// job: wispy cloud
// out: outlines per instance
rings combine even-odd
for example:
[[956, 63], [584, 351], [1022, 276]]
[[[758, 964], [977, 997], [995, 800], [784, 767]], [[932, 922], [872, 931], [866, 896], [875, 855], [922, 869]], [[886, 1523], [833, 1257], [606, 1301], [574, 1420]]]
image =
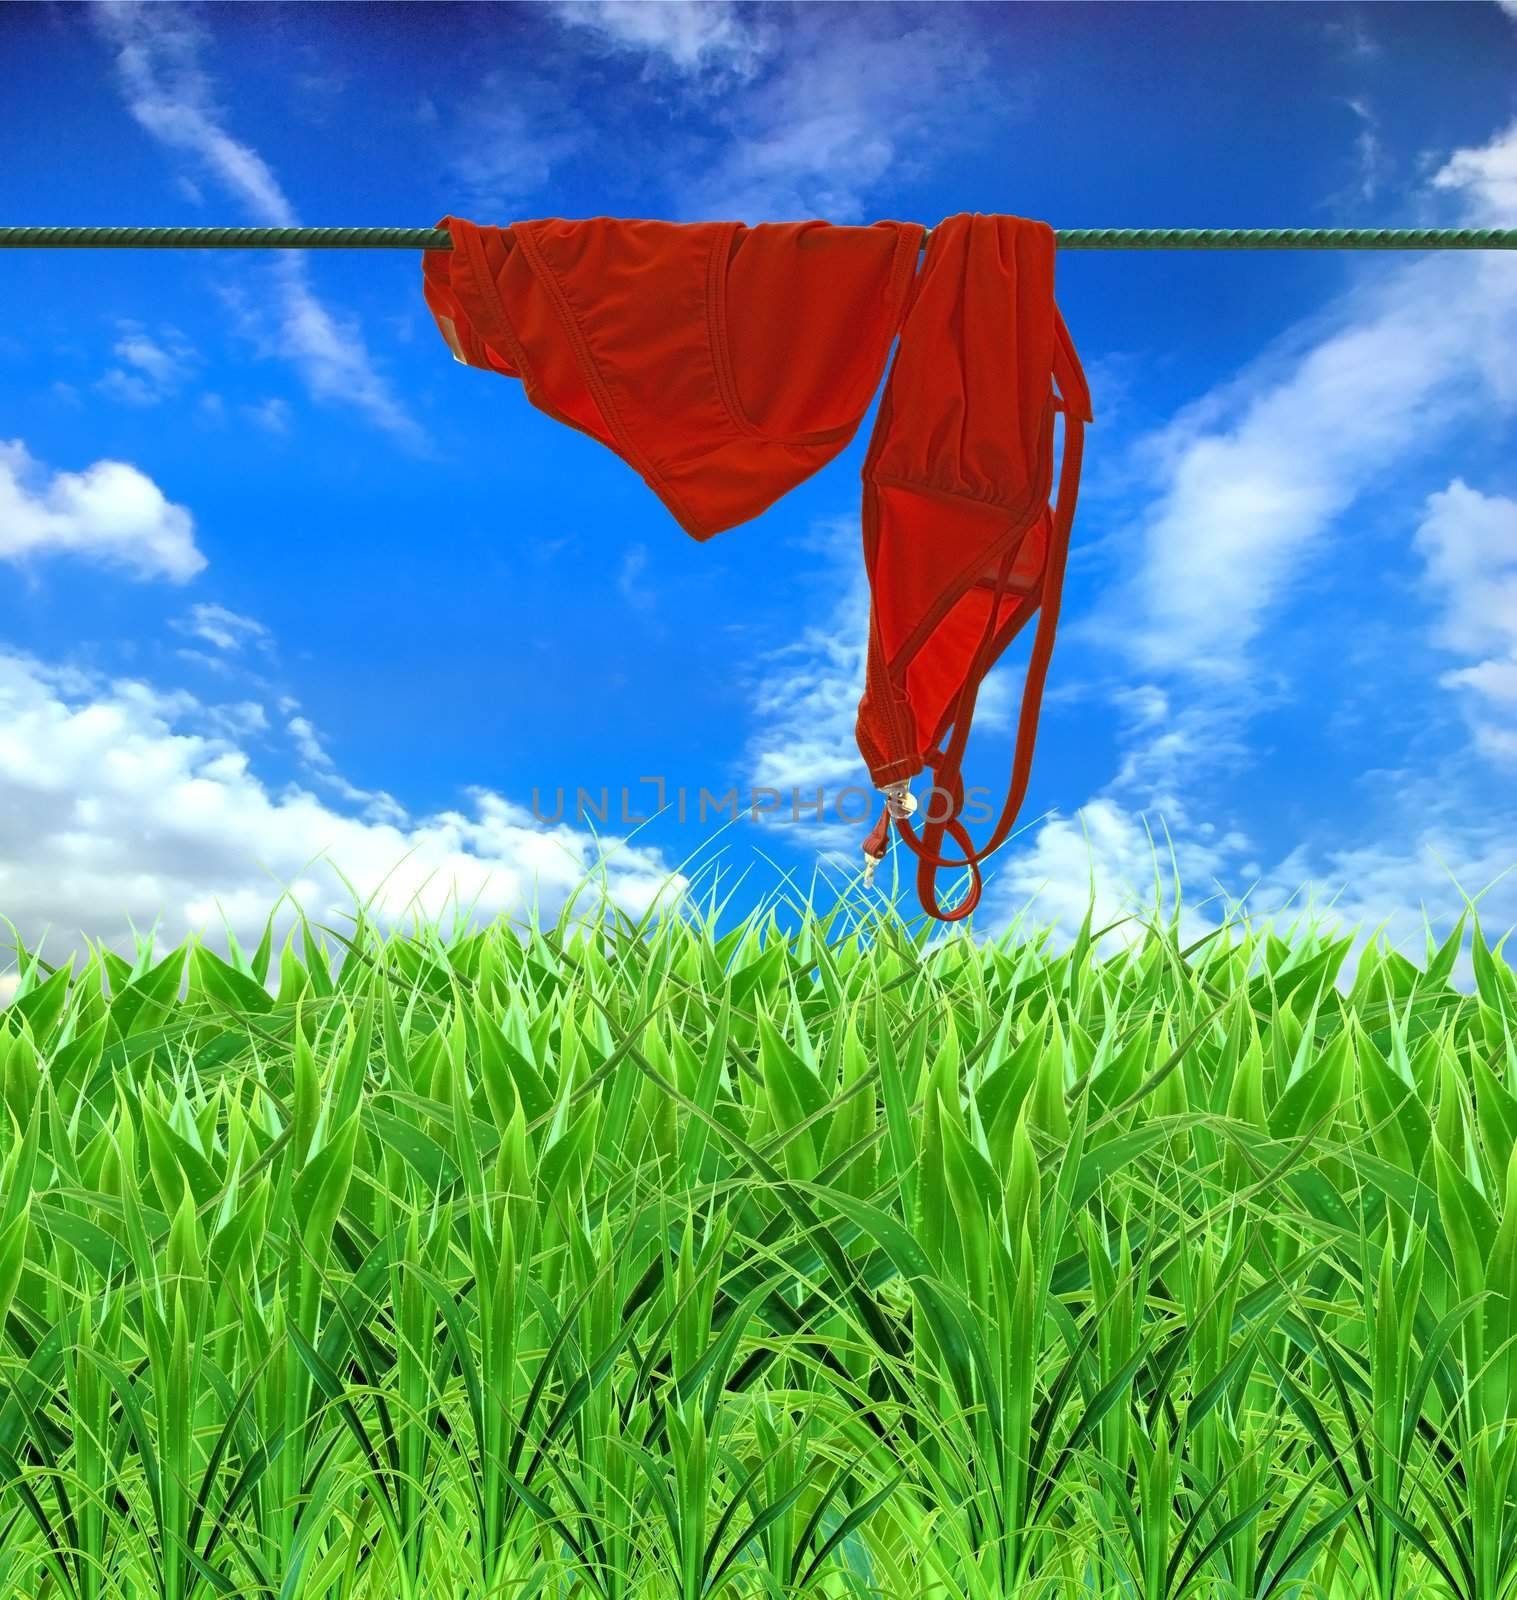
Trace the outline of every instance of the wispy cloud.
[[216, 603], [198, 603], [191, 606], [186, 617], [170, 619], [168, 626], [174, 630], [209, 643], [219, 650], [230, 653], [240, 652], [245, 640], [268, 652], [272, 647], [269, 632], [263, 624], [234, 612]]
[[174, 395], [192, 376], [198, 361], [197, 353], [178, 331], [170, 328], [156, 339], [144, 331], [141, 324], [129, 319], [120, 319], [122, 335], [113, 348], [123, 366], [110, 369], [94, 386], [100, 392], [135, 406], [153, 406]]
[[491, 68], [474, 81], [461, 82], [434, 137], [449, 179], [450, 201], [447, 210], [486, 221], [509, 221], [529, 198], [548, 191], [560, 166], [595, 144], [595, 126], [587, 120], [572, 120], [564, 115], [562, 96], [568, 91], [538, 75]]
[[1348, 57], [1363, 60], [1375, 58], [1383, 54], [1383, 48], [1369, 31], [1361, 15], [1351, 15], [1347, 21], [1327, 21], [1320, 24], [1323, 36], [1338, 46]]
[[624, 600], [636, 610], [649, 611], [655, 603], [655, 596], [652, 590], [638, 585], [636, 580], [646, 567], [648, 559], [648, 550], [646, 545], [640, 542], [628, 548], [622, 559], [617, 581], [617, 588]]
[[404, 826], [408, 818], [405, 808], [385, 790], [363, 790], [346, 780], [322, 744], [315, 728], [307, 717], [291, 716], [284, 726], [302, 762], [316, 780], [346, 801], [362, 805], [367, 822]]
[[741, 81], [752, 78], [778, 43], [779, 31], [772, 23], [746, 18], [728, 0], [684, 0], [675, 6], [659, 0], [556, 0], [549, 8], [565, 25], [582, 30], [609, 52], [632, 52], [644, 58], [646, 76], [662, 67], [686, 76], [731, 76]]
[[675, 145], [663, 178], [675, 220], [738, 216], [750, 222], [824, 217], [838, 224], [860, 221], [876, 188], [951, 162], [959, 145], [970, 140], [977, 105], [994, 112], [998, 122], [1017, 108], [1018, 86], [989, 76], [990, 56], [977, 39], [971, 13], [939, 6], [801, 6], [786, 8], [784, 29], [728, 4], [583, 3], [554, 4], [551, 12], [567, 26], [590, 33], [618, 52], [641, 55], [645, 74], [675, 74], [692, 105], [709, 115], [719, 139], [714, 155], [704, 139], [698, 156]]
[[290, 428], [290, 410], [288, 404], [280, 397], [271, 397], [258, 405], [242, 407], [243, 414], [257, 426], [268, 432], [283, 436], [288, 435]]
[[1351, 193], [1351, 200], [1368, 202], [1373, 201], [1379, 192], [1387, 169], [1387, 158], [1380, 132], [1380, 120], [1366, 99], [1349, 98], [1344, 102], [1359, 120], [1360, 126], [1355, 142], [1359, 170], [1357, 186]]
[[[783, 59], [771, 74], [718, 106], [715, 119], [732, 137], [717, 160], [698, 168], [688, 163], [670, 175], [682, 217], [738, 216], [751, 222], [821, 217], [836, 223], [863, 222], [872, 193], [887, 179], [895, 182], [953, 162], [954, 151], [990, 92], [989, 57], [961, 15], [935, 8], [924, 26], [902, 30], [898, 7], [825, 7], [796, 7]], [[996, 85], [998, 121], [1019, 90], [1003, 81]]]
[[[129, 112], [137, 123], [164, 146], [194, 158], [212, 181], [242, 207], [258, 226], [297, 226], [300, 218], [261, 155], [226, 131], [226, 114], [214, 104], [210, 83], [199, 60], [211, 37], [197, 14], [169, 0], [148, 6], [133, 0], [101, 0], [86, 13], [116, 53], [115, 65]], [[394, 398], [365, 344], [356, 317], [339, 315], [324, 306], [308, 285], [305, 252], [281, 251], [260, 266], [274, 286], [277, 328], [266, 335], [261, 311], [242, 293], [225, 296], [239, 316], [239, 330], [263, 345], [265, 352], [293, 362], [316, 401], [354, 406], [403, 445], [423, 454], [432, 453], [419, 428]]]
[[[1323, 562], [1335, 522], [1359, 498], [1465, 421], [1517, 406], [1517, 261], [1498, 253], [1441, 252], [1383, 270], [1281, 340], [1238, 378], [1185, 408], [1170, 424], [1133, 448], [1154, 482], [1153, 510], [1132, 532], [1127, 580], [1112, 584], [1094, 613], [1069, 624], [1069, 633], [1125, 654], [1140, 671], [1173, 670], [1207, 681], [1251, 675], [1248, 649], [1272, 614]], [[1466, 225], [1501, 226], [1517, 221], [1517, 128], [1517, 123], [1484, 150], [1460, 152], [1435, 176], [1437, 187], [1462, 190]]]

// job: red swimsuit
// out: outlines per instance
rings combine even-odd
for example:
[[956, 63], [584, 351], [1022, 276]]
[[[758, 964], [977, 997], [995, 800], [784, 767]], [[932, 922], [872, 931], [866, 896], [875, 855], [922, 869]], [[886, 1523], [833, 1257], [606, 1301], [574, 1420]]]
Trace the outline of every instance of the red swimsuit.
[[[1089, 399], [1080, 365], [1053, 299], [1055, 234], [1043, 223], [974, 213], [950, 217], [933, 229], [921, 273], [914, 272], [924, 229], [913, 222], [850, 227], [818, 222], [767, 224], [545, 219], [487, 228], [445, 215], [453, 250], [423, 252], [424, 297], [459, 361], [521, 379], [534, 406], [605, 444], [635, 468], [691, 536], [701, 540], [755, 517], [846, 448], [869, 406], [896, 332], [901, 335], [864, 466], [863, 540], [872, 600], [866, 683], [856, 728], [860, 751], [876, 786], [896, 785], [931, 766], [936, 787], [920, 840], [894, 797], [864, 848], [878, 860], [893, 816], [919, 861], [918, 892], [925, 910], [942, 921], [967, 916], [982, 891], [978, 863], [1004, 841], [1025, 794], [1043, 684], [1056, 623]], [[1038, 607], [1042, 610], [1024, 695], [1010, 795], [990, 842], [977, 853], [962, 826], [961, 760], [980, 680]], [[936, 906], [936, 870], [969, 865], [972, 893], [951, 913]], [[1054, 410], [1066, 413], [1058, 507], [1051, 508]], [[938, 856], [945, 830], [965, 849], [963, 860]]]

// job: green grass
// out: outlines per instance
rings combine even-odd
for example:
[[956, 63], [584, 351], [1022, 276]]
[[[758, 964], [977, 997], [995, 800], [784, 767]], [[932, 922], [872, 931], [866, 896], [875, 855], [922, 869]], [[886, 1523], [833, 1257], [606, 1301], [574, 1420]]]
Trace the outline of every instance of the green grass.
[[785, 937], [768, 907], [718, 939], [719, 910], [632, 923], [604, 900], [593, 918], [380, 937], [361, 906], [338, 965], [302, 914], [271, 975], [273, 916], [256, 953], [224, 962], [196, 942], [130, 963], [99, 947], [78, 976], [20, 950], [21, 986], [0, 1027], [0, 1600], [200, 1600], [215, 1596], [701, 1600], [708, 1596], [928, 1597], [1081, 1596], [1506, 1600], [1517, 1591], [1517, 977], [1473, 922], [1474, 995], [1450, 985], [1465, 918], [1422, 969], [1372, 941], [1346, 995], [1335, 986], [1352, 941], [1231, 926], [1182, 950], [1175, 919], [1104, 960], [1090, 919], [1062, 957], [1035, 939], [936, 942], [854, 897]]

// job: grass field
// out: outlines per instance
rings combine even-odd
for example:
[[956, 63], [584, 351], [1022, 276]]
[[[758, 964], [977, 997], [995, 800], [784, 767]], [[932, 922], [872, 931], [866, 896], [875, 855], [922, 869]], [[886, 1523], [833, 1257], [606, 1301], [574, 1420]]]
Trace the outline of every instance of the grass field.
[[786, 938], [767, 907], [718, 938], [719, 909], [634, 925], [604, 901], [594, 916], [380, 936], [361, 907], [347, 933], [321, 926], [223, 961], [196, 942], [130, 963], [99, 947], [79, 974], [19, 952], [22, 981], [0, 1029], [0, 1600], [242, 1596], [695, 1600], [705, 1596], [1072, 1597], [1517, 1597], [1517, 975], [1472, 922], [1475, 994], [1449, 983], [1467, 919], [1418, 968], [1377, 941], [1364, 950], [1348, 994], [1335, 986], [1354, 936], [1256, 934], [1242, 923], [1182, 949], [1173, 918], [1115, 957], [1097, 959], [1092, 921], [1057, 959], [1035, 938], [941, 944], [855, 897]]

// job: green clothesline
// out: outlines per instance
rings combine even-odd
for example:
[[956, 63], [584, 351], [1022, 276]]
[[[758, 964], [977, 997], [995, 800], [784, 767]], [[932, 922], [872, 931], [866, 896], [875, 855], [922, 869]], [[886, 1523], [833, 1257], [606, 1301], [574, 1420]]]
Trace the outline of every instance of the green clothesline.
[[[51, 248], [424, 249], [447, 250], [453, 247], [448, 230], [435, 228], [239, 227], [0, 227], [0, 247]], [[1517, 228], [1504, 229], [1055, 229], [1057, 245], [1066, 249], [1517, 249]]]

